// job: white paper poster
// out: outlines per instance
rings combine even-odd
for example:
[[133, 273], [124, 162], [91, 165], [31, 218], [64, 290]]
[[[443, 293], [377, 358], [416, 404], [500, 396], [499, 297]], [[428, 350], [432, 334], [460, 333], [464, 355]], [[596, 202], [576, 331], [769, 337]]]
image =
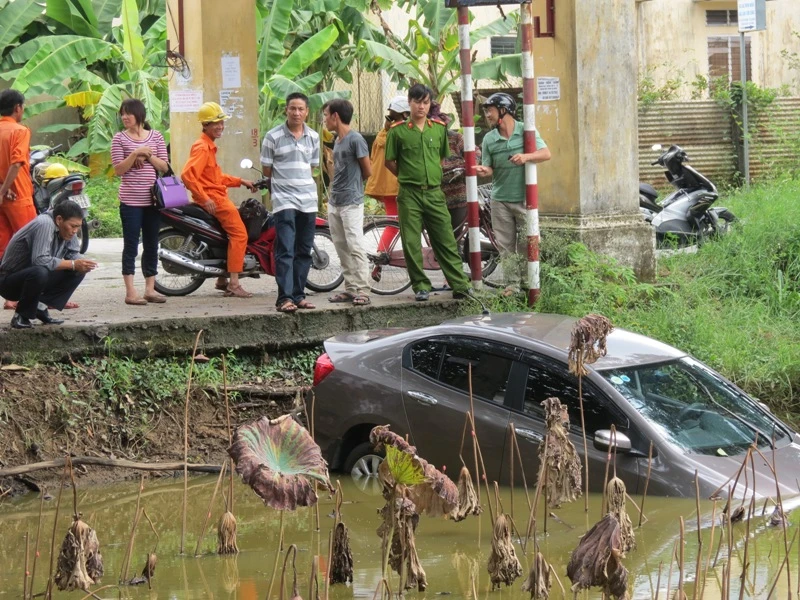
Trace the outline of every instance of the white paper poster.
[[202, 90], [192, 89], [184, 90], [170, 90], [169, 95], [170, 111], [176, 113], [197, 112], [203, 103], [203, 94]]
[[243, 118], [244, 112], [244, 98], [240, 95], [236, 94], [237, 90], [224, 89], [219, 91], [219, 103], [222, 108], [223, 112], [233, 118]]
[[240, 59], [238, 55], [233, 56], [223, 56], [221, 59], [222, 81], [222, 88], [231, 89], [229, 88], [237, 89], [241, 87], [241, 76]]
[[536, 77], [537, 102], [555, 101], [560, 99], [560, 79], [557, 77]]

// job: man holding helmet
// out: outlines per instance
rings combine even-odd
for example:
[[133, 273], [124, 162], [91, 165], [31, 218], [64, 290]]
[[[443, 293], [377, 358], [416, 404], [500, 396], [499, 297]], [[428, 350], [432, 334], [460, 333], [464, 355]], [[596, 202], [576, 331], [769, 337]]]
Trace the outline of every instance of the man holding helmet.
[[217, 149], [215, 141], [221, 137], [225, 129], [224, 121], [230, 117], [224, 113], [219, 104], [212, 102], [207, 102], [201, 106], [198, 112], [198, 120], [202, 125], [202, 135], [192, 146], [189, 157], [181, 174], [182, 182], [192, 194], [193, 201], [217, 218], [228, 237], [227, 264], [230, 284], [224, 276], [217, 280], [216, 288], [225, 292], [225, 296], [247, 298], [253, 295], [244, 290], [239, 283], [239, 274], [243, 269], [244, 259], [248, 237], [246, 229], [237, 208], [228, 197], [226, 188], [243, 186], [252, 192], [256, 191], [253, 182], [223, 173], [216, 160]]
[[551, 152], [536, 130], [536, 151], [532, 153], [523, 153], [523, 123], [515, 119], [516, 102], [508, 93], [496, 93], [491, 95], [483, 105], [484, 118], [491, 129], [485, 136], [482, 143], [481, 165], [477, 167], [477, 174], [482, 177], [493, 176], [491, 212], [493, 232], [502, 257], [517, 255], [514, 260], [504, 262], [503, 266], [508, 285], [502, 295], [508, 296], [518, 292], [526, 283], [526, 270], [524, 258], [527, 254], [527, 217], [525, 199], [525, 163], [542, 163], [551, 159]]

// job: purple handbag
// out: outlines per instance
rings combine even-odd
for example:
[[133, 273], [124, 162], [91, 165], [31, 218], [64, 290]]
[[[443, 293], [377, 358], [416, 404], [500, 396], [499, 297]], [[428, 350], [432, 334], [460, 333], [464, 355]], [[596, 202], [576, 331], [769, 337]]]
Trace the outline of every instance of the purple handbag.
[[156, 174], [156, 180], [151, 189], [151, 194], [154, 206], [159, 209], [164, 209], [180, 207], [189, 204], [189, 193], [179, 177], [174, 174], [171, 166], [165, 175]]

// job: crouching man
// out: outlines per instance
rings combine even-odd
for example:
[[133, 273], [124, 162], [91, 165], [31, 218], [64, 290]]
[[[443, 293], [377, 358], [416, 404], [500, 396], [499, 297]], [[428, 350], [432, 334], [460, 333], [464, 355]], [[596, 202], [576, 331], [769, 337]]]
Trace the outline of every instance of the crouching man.
[[8, 300], [19, 301], [11, 322], [12, 329], [28, 329], [34, 327], [30, 320], [37, 319], [43, 324], [56, 325], [64, 322], [49, 315], [48, 306], [62, 310], [87, 273], [97, 267], [97, 262], [83, 258], [79, 251], [80, 245], [76, 234], [80, 230], [83, 218], [82, 210], [76, 202], [66, 200], [58, 204], [53, 211], [38, 216], [14, 234], [0, 263], [0, 296]]

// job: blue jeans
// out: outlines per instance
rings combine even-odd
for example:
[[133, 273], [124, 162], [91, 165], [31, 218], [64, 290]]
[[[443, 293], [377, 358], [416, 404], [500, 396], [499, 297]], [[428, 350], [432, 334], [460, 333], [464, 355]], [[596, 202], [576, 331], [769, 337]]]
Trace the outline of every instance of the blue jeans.
[[122, 225], [124, 242], [122, 257], [122, 275], [135, 275], [135, 265], [141, 233], [142, 247], [142, 255], [141, 264], [143, 275], [148, 278], [157, 275], [158, 257], [158, 237], [160, 226], [160, 211], [154, 207], [142, 207], [120, 204], [120, 216]]
[[311, 254], [315, 232], [316, 213], [306, 213], [293, 209], [285, 209], [274, 214], [274, 219], [276, 234], [274, 249], [275, 267], [275, 277], [278, 288], [278, 295], [276, 305], [280, 306], [285, 300], [291, 300], [296, 304], [305, 298], [305, 286], [312, 259]]

